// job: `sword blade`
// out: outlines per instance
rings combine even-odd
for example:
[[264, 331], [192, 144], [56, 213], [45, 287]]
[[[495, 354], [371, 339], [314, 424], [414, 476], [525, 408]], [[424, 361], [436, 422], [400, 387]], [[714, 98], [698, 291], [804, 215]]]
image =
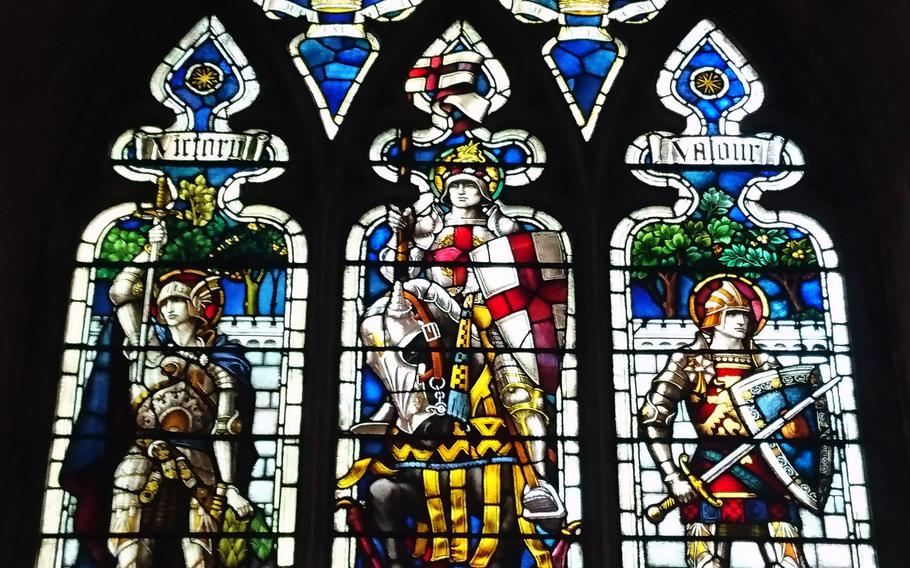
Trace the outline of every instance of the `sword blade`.
[[766, 426], [753, 436], [753, 440], [742, 444], [704, 473], [701, 477], [703, 482], [710, 483], [746, 456], [758, 445], [758, 441], [766, 439], [778, 432], [789, 422], [809, 406], [813, 404], [838, 384], [843, 377], [837, 376], [814, 391], [808, 396], [796, 404], [786, 412]]
[[145, 287], [143, 294], [143, 301], [139, 337], [138, 343], [139, 351], [135, 367], [133, 371], [134, 375], [133, 380], [136, 383], [142, 383], [147, 354], [146, 348], [148, 344], [148, 339], [151, 297], [155, 274], [154, 263], [157, 261], [160, 254], [160, 247], [159, 243], [153, 243], [150, 245], [149, 258], [149, 266], [146, 273]]

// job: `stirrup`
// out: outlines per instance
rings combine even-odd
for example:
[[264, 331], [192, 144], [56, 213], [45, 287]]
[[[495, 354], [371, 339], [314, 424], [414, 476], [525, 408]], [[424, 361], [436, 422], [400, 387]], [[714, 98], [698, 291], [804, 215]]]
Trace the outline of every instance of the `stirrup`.
[[539, 479], [537, 487], [526, 486], [523, 491], [522, 502], [523, 507], [522, 516], [528, 520], [533, 521], [563, 519], [566, 515], [566, 510], [561, 500], [552, 486], [546, 481]]

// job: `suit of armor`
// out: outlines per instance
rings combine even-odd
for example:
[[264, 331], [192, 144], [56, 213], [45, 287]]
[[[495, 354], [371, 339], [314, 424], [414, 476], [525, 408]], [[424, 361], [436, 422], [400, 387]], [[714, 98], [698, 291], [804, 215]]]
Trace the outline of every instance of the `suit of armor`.
[[[665, 367], [654, 379], [640, 409], [639, 420], [651, 453], [671, 493], [680, 504], [680, 512], [686, 535], [686, 559], [688, 568], [725, 568], [729, 566], [730, 539], [767, 539], [760, 545], [766, 566], [776, 568], [805, 568], [806, 564], [800, 545], [792, 540], [799, 537], [799, 510], [784, 485], [775, 475], [757, 448], [706, 486], [707, 492], [723, 502], [718, 508], [697, 495], [674, 461], [670, 445], [674, 420], [683, 399], [699, 441], [691, 462], [691, 473], [699, 478], [740, 444], [737, 438], [748, 436], [749, 432], [742, 422], [729, 390], [733, 385], [756, 372], [774, 369], [780, 366], [773, 356], [761, 352], [751, 339], [754, 321], [748, 321], [752, 310], [737, 289], [728, 282], [710, 296], [707, 314], [693, 343], [671, 356]], [[745, 336], [736, 349], [718, 348], [713, 335], [727, 332], [721, 326], [736, 330], [727, 318], [744, 322]]]
[[[453, 304], [458, 311], [465, 296], [472, 295], [477, 306], [485, 301], [473, 270], [457, 263], [469, 263], [471, 251], [493, 239], [522, 232], [523, 228], [518, 222], [502, 212], [490, 193], [489, 168], [460, 166], [447, 168], [440, 201], [452, 205], [450, 212], [445, 212], [438, 201], [428, 194], [405, 212], [392, 208], [389, 224], [399, 232], [393, 235], [380, 255], [382, 262], [409, 261], [414, 263], [407, 268], [406, 279], [420, 282], [422, 276], [431, 284], [435, 297], [445, 290], [449, 297], [438, 304]], [[555, 490], [545, 479], [547, 418], [544, 392], [537, 377], [527, 371], [507, 349], [519, 347], [494, 326], [487, 331], [492, 346], [498, 350], [492, 365], [498, 397], [522, 437], [526, 437], [527, 455], [537, 474], [539, 482], [536, 487], [529, 487], [523, 499], [525, 517], [533, 520], [563, 518], [565, 509]], [[395, 269], [388, 265], [381, 270], [389, 281], [396, 281]], [[389, 373], [370, 363], [381, 376]], [[565, 322], [563, 317], [558, 332], [563, 335]], [[472, 347], [481, 347], [475, 336]], [[367, 335], [375, 332], [364, 328]]]
[[[147, 327], [147, 341], [141, 343], [143, 286], [138, 268], [126, 268], [116, 277], [109, 294], [126, 337], [126, 355], [131, 362], [130, 391], [137, 438], [115, 470], [108, 548], [120, 567], [151, 568], [156, 533], [189, 534], [180, 541], [186, 567], [215, 567], [212, 539], [206, 534], [219, 531], [219, 517], [226, 503], [243, 515], [250, 512], [250, 505], [234, 486], [234, 444], [230, 439], [243, 429], [235, 404], [238, 378], [208, 355], [219, 338], [200, 315], [216, 279], [203, 279], [194, 285], [175, 279], [164, 283], [157, 297], [158, 321]], [[133, 349], [146, 343], [147, 349]]]

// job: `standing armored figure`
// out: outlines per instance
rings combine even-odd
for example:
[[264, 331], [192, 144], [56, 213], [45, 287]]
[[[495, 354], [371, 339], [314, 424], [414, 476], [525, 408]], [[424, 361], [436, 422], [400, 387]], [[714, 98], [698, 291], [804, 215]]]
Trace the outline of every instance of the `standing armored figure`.
[[[477, 142], [456, 147], [435, 169], [433, 179], [437, 196], [427, 193], [412, 206], [402, 211], [392, 205], [387, 220], [394, 233], [379, 257], [383, 261], [410, 261], [403, 289], [415, 292], [418, 298], [438, 305], [456, 321], [466, 298], [475, 306], [485, 306], [503, 282], [484, 278], [482, 269], [468, 265], [475, 262], [512, 264], [518, 260], [511, 249], [504, 258], [494, 258], [495, 252], [484, 250], [484, 258], [477, 258], [478, 250], [499, 238], [505, 247], [511, 246], [504, 238], [528, 232], [520, 222], [504, 213], [496, 198], [502, 173]], [[552, 310], [550, 334], [544, 337], [533, 332], [531, 320], [522, 309], [501, 316], [495, 309], [491, 310], [492, 325], [485, 331], [496, 353], [491, 366], [499, 400], [526, 446], [525, 452], [536, 473], [535, 483], [526, 487], [522, 499], [524, 518], [536, 521], [558, 520], [565, 516], [565, 509], [555, 489], [546, 479], [547, 429], [546, 386], [555, 391], [555, 385], [542, 385], [543, 364], [539, 366], [534, 354], [528, 355], [509, 350], [557, 349], [564, 341], [565, 303], [555, 302], [546, 306]], [[526, 261], [564, 263], [565, 257], [558, 239], [529, 237], [526, 242], [537, 250]], [[448, 393], [447, 413], [464, 423], [468, 418], [467, 392], [451, 389]], [[554, 355], [546, 354], [549, 375], [558, 374]], [[385, 266], [383, 275], [392, 282], [397, 278], [393, 266]], [[387, 375], [384, 367], [371, 360], [371, 364], [380, 376]], [[475, 336], [470, 347], [482, 347]], [[364, 329], [365, 336], [370, 337], [376, 330]]]
[[[125, 354], [130, 362], [129, 386], [136, 438], [115, 470], [110, 529], [109, 549], [120, 568], [148, 568], [159, 563], [155, 559], [156, 534], [185, 534], [181, 541], [184, 563], [189, 568], [207, 568], [216, 566], [212, 535], [220, 530], [220, 518], [227, 505], [242, 517], [252, 513], [252, 505], [236, 486], [237, 437], [245, 428], [239, 402], [248, 387], [250, 365], [238, 347], [214, 329], [225, 298], [216, 278], [195, 270], [176, 270], [160, 277], [152, 311], [156, 318], [150, 322], [142, 322], [144, 292], [141, 269], [128, 267], [116, 275], [109, 294], [125, 336]], [[160, 220], [150, 229], [149, 243], [162, 247], [168, 237]], [[133, 262], [149, 262], [149, 253], [141, 252]]]
[[[694, 289], [690, 302], [690, 309], [699, 329], [693, 342], [670, 357], [664, 369], [654, 379], [640, 409], [639, 421], [651, 454], [671, 495], [679, 505], [686, 536], [686, 560], [688, 568], [727, 568], [730, 564], [730, 540], [762, 540], [760, 547], [765, 564], [770, 568], [806, 568], [807, 564], [799, 542], [800, 530], [799, 506], [779, 474], [758, 446], [737, 463], [703, 486], [696, 481], [753, 433], [743, 421], [732, 387], [757, 373], [781, 368], [776, 359], [758, 348], [753, 339], [767, 318], [767, 302], [760, 288], [743, 278], [723, 275], [707, 279]], [[679, 465], [674, 461], [670, 445], [675, 417], [683, 400], [698, 438], [698, 445], [690, 463], [683, 456]], [[803, 417], [799, 416], [780, 430], [785, 438], [804, 437], [811, 432]]]

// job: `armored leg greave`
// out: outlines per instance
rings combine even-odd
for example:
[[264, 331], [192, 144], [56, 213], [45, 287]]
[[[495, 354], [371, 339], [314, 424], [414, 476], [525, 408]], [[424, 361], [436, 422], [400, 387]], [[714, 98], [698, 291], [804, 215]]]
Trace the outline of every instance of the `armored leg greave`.
[[109, 539], [109, 549], [115, 556], [118, 568], [152, 568], [152, 550], [151, 539], [126, 538], [118, 539]]
[[687, 539], [685, 544], [686, 552], [686, 562], [687, 568], [728, 568], [730, 560], [729, 556], [730, 548], [730, 543], [721, 541], [713, 540], [716, 530], [716, 525], [712, 525], [700, 523], [693, 523], [686, 525], [685, 531]]
[[546, 438], [548, 418], [545, 412], [544, 393], [520, 366], [511, 353], [499, 354], [494, 361], [494, 368], [500, 399], [505, 410], [514, 424], [518, 434], [526, 438], [523, 442], [527, 450], [527, 456], [537, 475], [536, 484], [530, 484], [525, 488], [522, 500], [524, 506], [523, 517], [535, 521], [557, 519], [565, 517], [566, 511], [555, 489], [546, 480]]
[[116, 469], [114, 476], [114, 489], [111, 506], [111, 516], [110, 527], [111, 537], [108, 541], [108, 548], [117, 561], [118, 568], [151, 568], [151, 539], [139, 539], [134, 536], [117, 537], [118, 534], [136, 534], [140, 530], [142, 514], [142, 506], [139, 499], [139, 494], [145, 487], [153, 468], [151, 462], [139, 448], [134, 447], [126, 455]]
[[548, 418], [544, 410], [544, 394], [518, 364], [510, 354], [502, 354], [497, 356], [494, 362], [494, 370], [501, 401], [516, 427], [519, 434], [528, 438], [526, 442], [529, 457], [536, 471], [542, 478], [545, 474], [546, 443], [545, 438]]
[[773, 540], [761, 544], [762, 555], [768, 568], [808, 568], [801, 545], [796, 541], [799, 537], [799, 529], [791, 523], [781, 522], [773, 522], [768, 524], [769, 535]]
[[207, 539], [188, 538], [181, 541], [184, 558], [186, 568], [215, 568], [215, 562], [211, 547], [211, 541]]
[[[185, 566], [189, 568], [214, 568], [215, 564], [211, 539], [199, 536], [182, 539], [181, 544], [184, 556]], [[205, 510], [196, 499], [191, 499], [189, 506], [189, 533], [194, 534], [204, 534], [217, 531], [218, 527], [215, 521]]]

